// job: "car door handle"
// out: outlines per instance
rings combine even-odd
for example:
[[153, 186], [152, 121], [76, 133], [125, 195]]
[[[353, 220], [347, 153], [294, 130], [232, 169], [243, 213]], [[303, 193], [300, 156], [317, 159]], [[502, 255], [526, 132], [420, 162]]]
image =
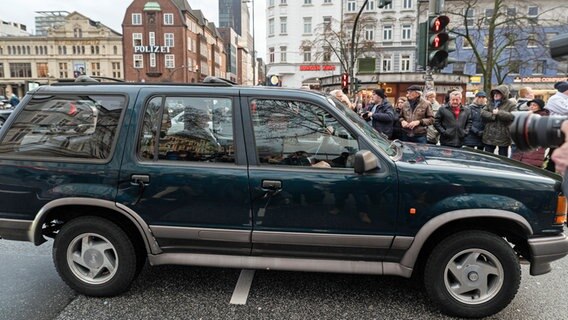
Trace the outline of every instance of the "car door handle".
[[261, 185], [263, 189], [271, 191], [276, 191], [282, 189], [282, 182], [277, 180], [263, 180]]
[[150, 176], [148, 175], [141, 175], [133, 174], [131, 177], [131, 184], [136, 185], [140, 185], [145, 186], [143, 185], [148, 185], [150, 181]]

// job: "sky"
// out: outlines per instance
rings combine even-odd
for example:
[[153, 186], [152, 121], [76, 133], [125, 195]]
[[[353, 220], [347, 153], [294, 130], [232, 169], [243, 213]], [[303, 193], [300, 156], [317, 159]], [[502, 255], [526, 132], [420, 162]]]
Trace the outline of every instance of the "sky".
[[[121, 26], [125, 11], [132, 2], [132, 0], [17, 0], [15, 4], [16, 8], [8, 10], [6, 5], [0, 12], [0, 20], [26, 24], [28, 32], [35, 31], [35, 21], [36, 11], [67, 11], [71, 12], [76, 11], [117, 31], [122, 33], [122, 28]], [[266, 0], [254, 0], [255, 10], [254, 22], [255, 28], [255, 48], [259, 57], [262, 57], [266, 62], [265, 51], [266, 53], [265, 10]], [[207, 19], [213, 22], [218, 26], [218, 0], [187, 0], [192, 9], [198, 9], [202, 11]]]

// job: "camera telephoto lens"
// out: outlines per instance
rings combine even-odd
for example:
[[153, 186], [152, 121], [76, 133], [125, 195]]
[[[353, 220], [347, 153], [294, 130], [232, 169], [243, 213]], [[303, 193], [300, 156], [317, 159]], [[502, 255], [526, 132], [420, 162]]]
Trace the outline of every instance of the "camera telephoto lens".
[[562, 116], [550, 116], [542, 117], [539, 115], [526, 112], [514, 112], [515, 117], [513, 122], [510, 127], [510, 133], [512, 139], [520, 151], [526, 151], [540, 147], [547, 148], [560, 146], [564, 141], [564, 135], [560, 129], [564, 120], [568, 119], [568, 117]]

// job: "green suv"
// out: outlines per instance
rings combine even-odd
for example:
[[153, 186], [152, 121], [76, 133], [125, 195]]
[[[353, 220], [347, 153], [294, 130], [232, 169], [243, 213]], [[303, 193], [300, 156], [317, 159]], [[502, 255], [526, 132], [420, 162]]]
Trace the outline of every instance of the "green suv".
[[498, 312], [509, 304], [519, 288], [521, 274], [520, 261], [529, 261], [531, 276], [551, 272], [550, 263], [568, 254], [568, 241], [562, 229], [566, 218], [566, 201], [561, 191], [561, 176], [494, 155], [470, 149], [452, 149], [387, 140], [333, 97], [312, 91], [235, 86], [216, 80], [196, 85], [79, 83], [42, 86], [28, 93], [0, 132], [0, 238], [33, 242], [37, 246], [54, 237], [53, 256], [56, 269], [65, 282], [80, 294], [109, 297], [126, 291], [148, 259], [151, 265], [165, 264], [385, 275], [422, 279], [431, 300], [446, 314], [464, 317], [484, 317]]

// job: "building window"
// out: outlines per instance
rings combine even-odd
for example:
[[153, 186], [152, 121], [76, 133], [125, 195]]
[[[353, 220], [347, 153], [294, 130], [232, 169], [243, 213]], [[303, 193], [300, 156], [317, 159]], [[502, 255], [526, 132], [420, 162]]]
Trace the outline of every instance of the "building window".
[[537, 35], [533, 33], [528, 35], [527, 43], [527, 47], [529, 47], [533, 48], [538, 46], [537, 37]]
[[164, 25], [173, 25], [174, 23], [174, 15], [171, 13], [165, 13], [164, 16]]
[[29, 63], [9, 63], [10, 72], [10, 76], [13, 78], [31, 78], [32, 76], [31, 68], [31, 64]]
[[0, 63], [0, 78], [4, 78], [4, 64], [2, 63]]
[[546, 69], [546, 61], [544, 60], [537, 60], [539, 61], [535, 61], [534, 73], [540, 74], [544, 74]]
[[304, 5], [311, 5], [312, 4], [312, 0], [304, 0]]
[[82, 38], [82, 32], [81, 28], [74, 28], [74, 37], [77, 38]]
[[133, 13], [132, 16], [132, 24], [135, 25], [141, 25], [142, 23], [142, 15], [139, 13]]
[[47, 78], [48, 76], [48, 64], [46, 63], [36, 63], [37, 71], [37, 76], [41, 78]]
[[349, 0], [347, 3], [347, 11], [350, 12], [354, 12], [356, 11], [356, 7], [357, 7], [356, 1], [352, 0]]
[[463, 47], [464, 49], [468, 49], [472, 48], [472, 46], [468, 39], [464, 38], [462, 38], [463, 40]]
[[332, 17], [330, 16], [324, 16], [323, 19], [323, 24], [326, 30], [329, 30], [331, 27], [332, 21]]
[[474, 26], [474, 20], [475, 10], [472, 8], [467, 8], [465, 13], [467, 26], [471, 27]]
[[392, 71], [392, 56], [388, 55], [384, 55], [386, 56], [383, 56], [382, 65], [382, 71], [384, 72], [388, 72]]
[[536, 6], [529, 6], [528, 8], [528, 12], [527, 12], [529, 17], [534, 17], [538, 16], [539, 12], [539, 8]]
[[143, 68], [143, 55], [139, 54], [136, 54], [133, 56], [134, 68]]
[[410, 71], [410, 55], [401, 55], [401, 63], [400, 70], [403, 71]]
[[268, 5], [270, 7], [274, 6], [274, 2], [276, 1], [273, 0], [269, 0]]
[[392, 25], [387, 25], [383, 26], [383, 41], [392, 41], [393, 27]]
[[407, 40], [405, 41], [411, 40], [412, 30], [412, 26], [410, 25], [403, 25], [402, 28], [402, 40]]
[[113, 46], [113, 54], [116, 55], [118, 54], [118, 47], [117, 46]]
[[275, 31], [274, 18], [270, 18], [269, 21], [268, 35], [270, 36], [274, 36]]
[[[287, 4], [287, 0], [280, 0], [280, 4], [282, 5], [286, 5]], [[272, 5], [274, 5], [273, 2], [275, 1], [272, 0]]]
[[366, 6], [365, 10], [368, 11], [373, 11], [374, 9], [374, 0], [369, 0]]
[[365, 27], [365, 40], [369, 41], [373, 41], [374, 39], [374, 26], [369, 25]]
[[494, 14], [494, 10], [492, 9], [486, 9], [485, 12], [485, 24], [488, 25], [490, 24], [491, 20], [492, 19]]
[[516, 8], [514, 7], [509, 7], [511, 8], [507, 8], [507, 16], [511, 17], [515, 17], [516, 15]]
[[142, 46], [143, 44], [142, 37], [142, 33], [134, 33], [132, 34], [133, 40], [133, 45], [134, 47], [138, 46]]
[[164, 36], [164, 41], [165, 39], [164, 45], [167, 47], [174, 47], [174, 34], [172, 33], [165, 33]]
[[287, 62], [287, 47], [285, 46], [281, 46], [280, 49], [281, 53], [280, 51], [280, 61], [283, 62]]
[[287, 34], [287, 17], [281, 17], [280, 20], [280, 33], [283, 34]]
[[95, 76], [101, 76], [100, 67], [100, 63], [98, 62], [92, 62], [91, 65], [91, 74]]
[[112, 74], [113, 78], [121, 79], [121, 75], [120, 66], [121, 66], [120, 62], [112, 62]]
[[156, 54], [154, 53], [150, 53], [149, 58], [149, 63], [150, 67], [156, 67]]
[[326, 62], [330, 62], [331, 60], [331, 54], [332, 56], [331, 48], [329, 47], [323, 47], [323, 61]]
[[303, 33], [306, 34], [311, 34], [312, 32], [312, 18], [310, 17], [304, 17], [303, 20]]
[[332, 0], [324, 0], [324, 4], [331, 4], [332, 2]]
[[303, 48], [303, 61], [306, 62], [311, 62], [311, 47], [307, 46], [306, 46], [304, 47]]
[[149, 32], [149, 45], [151, 46], [155, 46], [155, 32]]
[[392, 10], [392, 2], [388, 4], [383, 7], [384, 10]]
[[274, 63], [275, 61], [275, 51], [274, 47], [270, 47], [272, 48], [269, 48], [269, 61], [270, 63]]
[[413, 6], [412, 0], [403, 0], [403, 9], [411, 9]]
[[171, 69], [175, 67], [175, 56], [172, 54], [166, 54], [165, 57], [165, 68], [167, 68]]
[[68, 78], [68, 67], [67, 63], [60, 63], [58, 64], [59, 68], [59, 78]]

